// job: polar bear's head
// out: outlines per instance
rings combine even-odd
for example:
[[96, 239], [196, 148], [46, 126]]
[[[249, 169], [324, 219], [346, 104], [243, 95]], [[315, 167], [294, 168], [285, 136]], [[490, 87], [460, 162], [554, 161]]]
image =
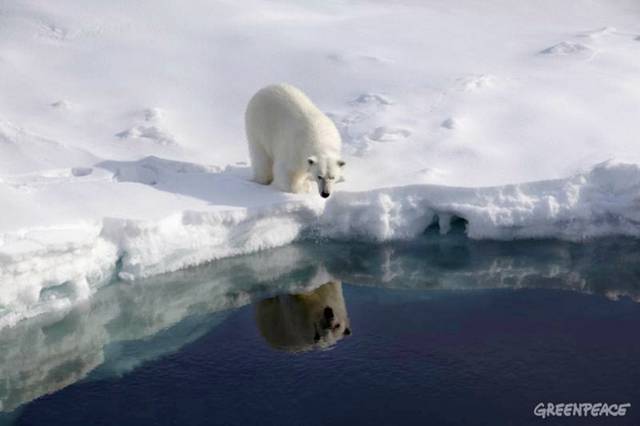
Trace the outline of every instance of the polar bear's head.
[[292, 352], [298, 352], [326, 348], [334, 345], [345, 336], [351, 335], [350, 323], [342, 291], [341, 283], [337, 281], [331, 281], [310, 292], [292, 295], [282, 295], [261, 301], [256, 307], [256, 318], [259, 329], [266, 341], [274, 348]]
[[320, 195], [324, 198], [326, 198], [330, 196], [334, 189], [334, 184], [344, 181], [343, 170], [346, 163], [340, 158], [332, 156], [318, 156], [314, 155], [307, 158], [308, 166], [308, 170], [311, 178], [317, 182]]

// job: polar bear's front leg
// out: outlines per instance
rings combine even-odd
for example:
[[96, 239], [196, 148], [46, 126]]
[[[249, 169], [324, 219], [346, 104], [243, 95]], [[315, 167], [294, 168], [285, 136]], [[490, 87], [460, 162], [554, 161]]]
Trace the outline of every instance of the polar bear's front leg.
[[312, 187], [307, 173], [295, 173], [292, 178], [292, 192], [297, 193], [306, 193], [311, 192]]
[[280, 190], [284, 192], [294, 192], [292, 186], [291, 174], [284, 164], [276, 162], [273, 169], [273, 185]]

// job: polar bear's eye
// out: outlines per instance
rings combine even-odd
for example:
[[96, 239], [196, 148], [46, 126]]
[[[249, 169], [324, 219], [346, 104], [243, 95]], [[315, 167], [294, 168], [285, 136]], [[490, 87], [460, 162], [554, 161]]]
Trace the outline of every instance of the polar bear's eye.
[[323, 177], [321, 176], [317, 176], [317, 177], [319, 180], [323, 180]]
[[336, 178], [334, 177], [328, 177], [329, 180], [333, 180]]

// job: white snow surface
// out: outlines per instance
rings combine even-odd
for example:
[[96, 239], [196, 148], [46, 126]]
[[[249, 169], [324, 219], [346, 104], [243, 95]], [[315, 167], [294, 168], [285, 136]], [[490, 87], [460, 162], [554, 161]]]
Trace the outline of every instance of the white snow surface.
[[[413, 238], [436, 220], [445, 233], [453, 216], [465, 219], [470, 238], [563, 238], [575, 240], [614, 234], [640, 236], [640, 4], [637, 0], [515, 1], [508, 0], [418, 1], [191, 1], [5, 0], [0, 7], [0, 327], [84, 299], [113, 278], [135, 279], [285, 244], [306, 235], [378, 241]], [[303, 89], [335, 122], [342, 134], [347, 180], [327, 202], [315, 194], [288, 195], [251, 182], [243, 123], [245, 103], [260, 87], [284, 81]]]

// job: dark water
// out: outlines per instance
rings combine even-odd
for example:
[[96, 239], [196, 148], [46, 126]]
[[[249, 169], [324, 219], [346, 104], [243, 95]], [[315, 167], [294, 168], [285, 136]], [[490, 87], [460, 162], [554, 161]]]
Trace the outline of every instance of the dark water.
[[[640, 241], [610, 238], [581, 245], [548, 241], [510, 243], [472, 242], [461, 236], [428, 236], [415, 242], [377, 246], [331, 243], [299, 244], [259, 254], [220, 261], [210, 265], [131, 284], [119, 283], [103, 289], [88, 303], [69, 312], [43, 316], [0, 332], [0, 422], [18, 425], [165, 425], [258, 424], [262, 425], [377, 424], [513, 425], [546, 424], [640, 424]], [[532, 413], [539, 402], [581, 402], [632, 403], [625, 417], [557, 417], [543, 420]]]

